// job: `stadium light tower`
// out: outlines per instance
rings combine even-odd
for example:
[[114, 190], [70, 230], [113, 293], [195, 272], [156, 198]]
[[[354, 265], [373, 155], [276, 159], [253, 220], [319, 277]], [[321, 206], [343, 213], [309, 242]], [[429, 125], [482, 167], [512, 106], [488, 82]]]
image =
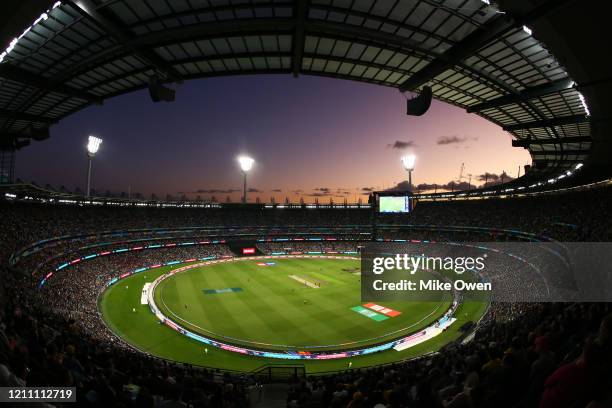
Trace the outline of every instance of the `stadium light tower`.
[[416, 158], [417, 157], [413, 154], [409, 154], [409, 155], [402, 156], [401, 160], [404, 168], [408, 173], [409, 177], [409, 189], [412, 190], [412, 172], [414, 169]]
[[103, 139], [90, 135], [88, 138], [87, 151], [88, 161], [87, 180], [86, 193], [86, 197], [90, 197], [91, 179], [92, 160], [95, 155], [99, 149]]
[[251, 169], [254, 163], [254, 159], [250, 157], [246, 156], [242, 156], [238, 157], [239, 164], [244, 176], [243, 195], [242, 202], [245, 203], [247, 202], [247, 174]]

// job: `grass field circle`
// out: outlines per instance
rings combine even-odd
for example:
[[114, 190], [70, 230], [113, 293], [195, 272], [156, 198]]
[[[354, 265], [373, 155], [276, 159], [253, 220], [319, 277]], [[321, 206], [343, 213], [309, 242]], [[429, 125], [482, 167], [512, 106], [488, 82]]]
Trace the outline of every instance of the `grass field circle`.
[[342, 350], [366, 346], [400, 337], [426, 326], [445, 313], [451, 303], [451, 294], [442, 294], [439, 302], [387, 302], [383, 305], [393, 311], [392, 315], [386, 315], [365, 307], [360, 300], [359, 260], [347, 258], [292, 257], [252, 260], [237, 260], [193, 268], [167, 277], [158, 284], [155, 291], [155, 302], [162, 312], [173, 321], [190, 330], [208, 337], [242, 346], [272, 350]]
[[[277, 258], [264, 260], [243, 260], [219, 263], [176, 273], [160, 284], [154, 294], [157, 306], [176, 322], [207, 337], [233, 344], [242, 344], [253, 349], [289, 349], [311, 347], [314, 351], [350, 349], [391, 340], [418, 331], [435, 321], [447, 310], [450, 299], [437, 302], [397, 302], [380, 304], [401, 314], [379, 321], [353, 309], [364, 306], [360, 299], [359, 261], [354, 259]], [[282, 365], [297, 362], [246, 355], [206, 346], [160, 323], [147, 304], [141, 304], [141, 293], [145, 285], [187, 264], [178, 264], [144, 271], [124, 278], [107, 288], [99, 297], [99, 309], [105, 323], [121, 340], [142, 352], [166, 359], [203, 366], [248, 372], [269, 364]], [[456, 322], [437, 337], [402, 351], [391, 350], [350, 358], [352, 368], [384, 364], [414, 357], [437, 350], [460, 335], [459, 327], [468, 321], [477, 321], [486, 310], [486, 303], [462, 303], [455, 312]], [[348, 362], [344, 359], [334, 360], [298, 360], [312, 374], [345, 369]], [[321, 285], [315, 289], [303, 281]], [[260, 266], [264, 262], [274, 262], [274, 265]]]

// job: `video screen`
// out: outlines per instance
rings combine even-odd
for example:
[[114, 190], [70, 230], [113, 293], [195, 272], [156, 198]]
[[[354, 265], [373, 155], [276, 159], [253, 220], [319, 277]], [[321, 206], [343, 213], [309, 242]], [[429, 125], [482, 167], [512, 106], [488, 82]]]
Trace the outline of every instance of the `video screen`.
[[379, 212], [384, 213], [407, 213], [411, 211], [411, 197], [407, 196], [379, 196]]

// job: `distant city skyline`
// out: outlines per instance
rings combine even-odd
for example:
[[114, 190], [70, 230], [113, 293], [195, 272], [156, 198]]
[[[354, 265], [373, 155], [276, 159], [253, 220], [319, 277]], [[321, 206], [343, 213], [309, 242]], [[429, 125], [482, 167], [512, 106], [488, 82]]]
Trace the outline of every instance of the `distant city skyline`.
[[[106, 100], [103, 106], [92, 106], [66, 118], [52, 128], [50, 140], [35, 143], [17, 153], [16, 176], [25, 181], [84, 190], [86, 165], [85, 146], [88, 135], [96, 135], [104, 140], [94, 161], [92, 188], [102, 195], [107, 191], [140, 193], [147, 199], [153, 193], [160, 197], [185, 195], [195, 198], [239, 201], [242, 194], [242, 176], [236, 159], [239, 154], [248, 154], [257, 161], [249, 176], [249, 201], [254, 202], [257, 196], [265, 203], [273, 196], [278, 203], [286, 200], [312, 202], [317, 198], [322, 202], [364, 199], [371, 191], [406, 186], [407, 176], [400, 163], [401, 155], [410, 152], [418, 156], [412, 182], [423, 189], [465, 187], [469, 180], [473, 186], [496, 181], [501, 177], [515, 177], [530, 160], [527, 150], [511, 147], [511, 135], [486, 120], [445, 103], [434, 101], [429, 112], [420, 118], [405, 115], [405, 98], [396, 89], [351, 81], [309, 76], [258, 75], [215, 78], [189, 81], [177, 86], [177, 100], [173, 103], [153, 103], [145, 90]], [[462, 162], [465, 166], [462, 180], [458, 179]]]

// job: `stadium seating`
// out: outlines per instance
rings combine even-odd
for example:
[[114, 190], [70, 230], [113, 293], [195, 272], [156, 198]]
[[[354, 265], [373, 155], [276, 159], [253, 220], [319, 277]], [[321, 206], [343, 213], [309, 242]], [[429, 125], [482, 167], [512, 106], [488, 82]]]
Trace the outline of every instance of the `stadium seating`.
[[[361, 243], [358, 232], [371, 227], [373, 222], [383, 226], [380, 236], [465, 240], [475, 238], [493, 240], [527, 239], [536, 237], [566, 241], [607, 241], [612, 233], [610, 221], [611, 189], [528, 198], [419, 203], [412, 215], [376, 217], [369, 210], [257, 210], [241, 208], [223, 209], [155, 209], [97, 208], [0, 202], [0, 385], [76, 385], [84, 406], [168, 406], [179, 403], [208, 407], [246, 407], [257, 386], [254, 377], [173, 363], [131, 349], [111, 334], [98, 317], [95, 300], [100, 289], [113, 276], [123, 271], [174, 259], [232, 255], [230, 249], [224, 244], [151, 249], [107, 256], [74, 265], [74, 274], [57, 273], [39, 290], [39, 279], [64, 261], [87, 254], [96, 243], [110, 250], [138, 242], [143, 245], [201, 238], [210, 232], [187, 227], [218, 227], [215, 234], [230, 226], [261, 236], [272, 236], [302, 229], [306, 235], [323, 226], [328, 235], [338, 234], [339, 241], [290, 243], [296, 250], [356, 250]], [[434, 355], [400, 363], [309, 378], [292, 385], [286, 403], [291, 407], [508, 407], [607, 406], [611, 399], [612, 319], [610, 304], [514, 304], [494, 303], [473, 333]], [[483, 230], [439, 231], [421, 226], [450, 226], [479, 227]], [[265, 254], [288, 244], [258, 243], [259, 250]], [[44, 239], [71, 235], [72, 238], [31, 245]], [[152, 228], [169, 228], [173, 231], [158, 237]], [[100, 231], [124, 231], [102, 240]], [[502, 234], [499, 229], [522, 231], [527, 235]]]

